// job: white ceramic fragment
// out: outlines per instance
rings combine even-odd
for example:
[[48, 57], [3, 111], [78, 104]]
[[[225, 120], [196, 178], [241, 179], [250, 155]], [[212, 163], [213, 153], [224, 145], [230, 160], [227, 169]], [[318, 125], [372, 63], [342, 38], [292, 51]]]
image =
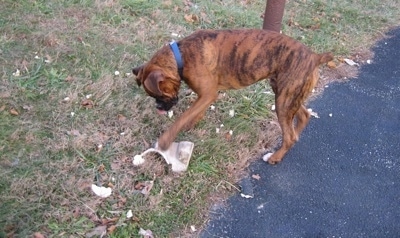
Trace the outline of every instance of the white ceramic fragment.
[[147, 150], [140, 155], [135, 155], [133, 160], [133, 164], [137, 166], [145, 162], [143, 157], [148, 153], [153, 152], [160, 154], [164, 158], [167, 163], [172, 165], [172, 171], [177, 172], [183, 172], [187, 170], [188, 166], [192, 153], [194, 145], [192, 142], [186, 141], [180, 142], [173, 142], [168, 149], [164, 151], [158, 148], [158, 144], [156, 142], [155, 148], [151, 148]]
[[100, 197], [105, 198], [111, 195], [112, 191], [113, 190], [109, 187], [100, 187], [94, 184], [93, 183], [91, 187], [92, 189], [92, 190], [96, 195]]

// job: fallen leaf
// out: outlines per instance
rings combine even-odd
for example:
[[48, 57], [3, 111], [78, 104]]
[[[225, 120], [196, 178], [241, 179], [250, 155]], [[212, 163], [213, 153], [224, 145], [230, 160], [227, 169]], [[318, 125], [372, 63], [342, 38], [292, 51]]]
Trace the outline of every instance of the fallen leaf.
[[135, 191], [133, 192], [137, 191], [135, 192], [139, 191], [142, 194], [146, 196], [148, 196], [149, 195], [152, 188], [154, 184], [154, 182], [152, 181], [146, 181], [142, 182], [138, 182], [134, 187]]
[[101, 238], [105, 236], [107, 232], [107, 226], [100, 226], [96, 227], [90, 232], [86, 234], [86, 237], [89, 238], [96, 236], [101, 237]]
[[33, 235], [33, 238], [45, 238], [45, 236], [39, 232], [35, 232]]
[[66, 82], [71, 82], [75, 79], [73, 77], [69, 75], [69, 77], [68, 75], [65, 79]]
[[7, 106], [3, 105], [0, 107], [0, 112], [4, 111], [6, 107]]
[[146, 196], [148, 196], [149, 195], [152, 188], [154, 184], [154, 182], [152, 181], [145, 181], [145, 185], [143, 189], [141, 191], [142, 194]]
[[332, 69], [336, 68], [337, 67], [334, 61], [329, 61], [327, 64], [328, 67]]
[[119, 121], [125, 121], [127, 119], [124, 115], [120, 114], [117, 115]]
[[98, 170], [99, 172], [103, 172], [105, 170], [105, 166], [106, 165], [102, 164], [98, 166]]
[[309, 27], [311, 30], [315, 30], [320, 29], [320, 23], [318, 23]]
[[81, 104], [82, 106], [88, 109], [89, 109], [93, 108], [94, 104], [94, 103], [93, 101], [89, 99], [86, 99], [82, 101]]
[[113, 233], [117, 227], [116, 225], [112, 225], [107, 229], [108, 233]]
[[19, 114], [17, 110], [13, 108], [11, 109], [9, 110], [11, 111], [9, 111], [11, 115], [18, 116]]
[[229, 132], [225, 133], [225, 139], [229, 141], [232, 137], [233, 133], [233, 132], [231, 129]]
[[131, 221], [134, 222], [139, 223], [140, 221], [141, 220], [137, 217], [135, 216], [131, 218]]
[[115, 224], [119, 219], [119, 217], [115, 217], [111, 218], [105, 218], [101, 219], [101, 225], [105, 225], [106, 227], [106, 225]]
[[184, 17], [185, 20], [189, 23], [195, 23], [199, 22], [199, 17], [195, 14], [186, 14]]
[[252, 177], [253, 178], [257, 180], [260, 180], [261, 178], [259, 174], [253, 174]]

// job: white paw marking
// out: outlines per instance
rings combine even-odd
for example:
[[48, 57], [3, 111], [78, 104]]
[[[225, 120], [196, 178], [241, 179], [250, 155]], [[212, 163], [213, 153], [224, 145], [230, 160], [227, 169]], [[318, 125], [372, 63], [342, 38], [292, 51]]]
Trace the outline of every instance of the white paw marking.
[[263, 156], [263, 161], [267, 162], [269, 159], [273, 154], [274, 153], [268, 153]]

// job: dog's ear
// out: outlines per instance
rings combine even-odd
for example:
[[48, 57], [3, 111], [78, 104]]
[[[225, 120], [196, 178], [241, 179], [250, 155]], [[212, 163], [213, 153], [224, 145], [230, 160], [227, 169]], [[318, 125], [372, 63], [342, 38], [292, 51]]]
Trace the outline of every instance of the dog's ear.
[[144, 65], [142, 65], [137, 67], [136, 67], [132, 69], [132, 73], [136, 76], [136, 81], [138, 86], [142, 86], [140, 85], [142, 84], [144, 79], [143, 78], [142, 76], [143, 72]]
[[163, 80], [164, 82], [164, 77], [161, 71], [157, 70], [150, 73], [146, 79], [144, 81], [144, 87], [154, 95], [157, 96], [162, 96], [163, 94], [163, 93], [160, 89], [160, 84]]

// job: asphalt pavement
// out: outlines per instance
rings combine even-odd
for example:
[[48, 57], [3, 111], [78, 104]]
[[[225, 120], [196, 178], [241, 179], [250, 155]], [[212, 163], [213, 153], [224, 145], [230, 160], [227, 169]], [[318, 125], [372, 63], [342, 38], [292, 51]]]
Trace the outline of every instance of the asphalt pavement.
[[[244, 238], [259, 237], [278, 238], [293, 237], [400, 237], [400, 27], [388, 33], [389, 38], [382, 39], [373, 49], [375, 55], [371, 63], [361, 66], [359, 76], [344, 83], [332, 83], [321, 96], [308, 104], [321, 118], [312, 118], [297, 144], [290, 150], [281, 163], [275, 166], [268, 165], [260, 159], [250, 165], [247, 178], [243, 179], [242, 183], [250, 187], [252, 198], [243, 198], [239, 193], [233, 196], [222, 206], [217, 206], [210, 211], [211, 219], [205, 229], [201, 234], [202, 238], [215, 237]], [[260, 180], [251, 177], [259, 174]]]

